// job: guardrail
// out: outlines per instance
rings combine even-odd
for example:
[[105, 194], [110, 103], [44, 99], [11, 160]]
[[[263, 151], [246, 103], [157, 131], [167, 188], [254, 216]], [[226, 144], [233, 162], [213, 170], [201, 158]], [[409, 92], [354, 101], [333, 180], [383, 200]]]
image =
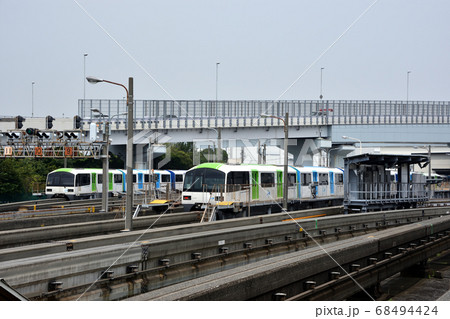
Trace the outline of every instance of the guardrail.
[[[261, 114], [266, 113], [282, 117], [289, 112], [289, 126], [304, 125], [338, 125], [361, 124], [445, 124], [450, 123], [450, 101], [413, 101], [341, 100], [269, 101], [251, 100], [229, 101], [194, 101], [182, 100], [178, 101], [166, 100], [134, 100], [134, 110], [135, 128], [166, 129], [185, 128], [259, 126], [282, 126], [283, 122], [273, 118], [260, 118]], [[79, 100], [78, 114], [86, 123], [99, 120], [90, 109], [96, 108], [106, 115], [114, 116], [111, 129], [126, 129], [126, 115], [119, 115], [127, 112], [125, 100]]]

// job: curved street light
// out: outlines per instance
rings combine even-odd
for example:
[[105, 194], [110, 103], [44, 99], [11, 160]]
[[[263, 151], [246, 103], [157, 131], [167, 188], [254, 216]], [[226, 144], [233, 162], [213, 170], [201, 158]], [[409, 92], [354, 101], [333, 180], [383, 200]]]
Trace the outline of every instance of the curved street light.
[[134, 124], [133, 107], [133, 78], [129, 76], [129, 89], [123, 85], [119, 83], [106, 80], [98, 78], [91, 76], [86, 77], [86, 79], [89, 83], [94, 84], [101, 82], [104, 82], [123, 87], [125, 89], [127, 98], [127, 112], [128, 116], [127, 127], [127, 135], [126, 158], [127, 173], [126, 180], [126, 202], [125, 223], [125, 227], [124, 231], [132, 231], [133, 188], [133, 169], [134, 165], [133, 160], [133, 128]]
[[359, 142], [359, 148], [360, 152], [358, 153], [362, 154], [362, 143], [360, 139], [355, 138], [347, 136], [342, 136], [343, 139], [347, 139], [354, 140]]

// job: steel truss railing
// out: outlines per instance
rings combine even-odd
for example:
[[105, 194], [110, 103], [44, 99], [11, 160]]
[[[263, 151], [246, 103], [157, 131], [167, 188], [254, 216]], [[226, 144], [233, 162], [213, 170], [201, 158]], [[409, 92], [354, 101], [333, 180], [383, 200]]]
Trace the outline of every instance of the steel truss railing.
[[[260, 118], [261, 114], [265, 113], [284, 118], [285, 113], [289, 112], [289, 125], [335, 125], [368, 124], [450, 124], [450, 101], [364, 101], [360, 100], [288, 101], [258, 101], [254, 100], [228, 101], [194, 101], [182, 100], [178, 101], [166, 100], [134, 100], [134, 107], [135, 128], [152, 128], [169, 129], [199, 127], [279, 126], [283, 126], [282, 122], [274, 118]], [[98, 121], [91, 109], [98, 109], [105, 115], [114, 116], [112, 129], [126, 129], [126, 115], [119, 115], [126, 112], [126, 102], [122, 100], [79, 100], [78, 114], [85, 122]]]

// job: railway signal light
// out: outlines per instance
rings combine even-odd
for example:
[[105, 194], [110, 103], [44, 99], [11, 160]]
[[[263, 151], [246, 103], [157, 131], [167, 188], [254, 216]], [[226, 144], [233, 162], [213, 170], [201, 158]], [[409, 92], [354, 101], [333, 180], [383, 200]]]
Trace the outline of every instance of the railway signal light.
[[23, 127], [23, 123], [25, 120], [26, 119], [21, 116], [16, 116], [15, 121], [15, 128], [17, 129], [21, 129]]
[[39, 131], [35, 134], [40, 138], [44, 138], [48, 139], [50, 137], [49, 133], [43, 132], [39, 132]]
[[74, 115], [74, 129], [80, 129], [81, 127], [81, 122], [82, 120], [80, 116], [76, 115], [75, 117]]
[[64, 136], [68, 139], [77, 139], [78, 137], [78, 133], [67, 131], [65, 133], [64, 131]]
[[46, 118], [46, 129], [51, 129], [53, 126], [53, 121], [55, 120], [52, 116], [48, 115]]
[[27, 128], [25, 131], [27, 134], [32, 136], [33, 135], [37, 135], [38, 131], [39, 133], [38, 129], [32, 128]]
[[50, 136], [48, 132], [42, 132], [38, 130], [40, 129], [32, 128], [27, 128], [25, 131], [27, 135], [33, 136], [37, 136], [37, 137], [42, 139], [43, 138], [49, 138]]
[[17, 132], [7, 132], [5, 133], [4, 133], [7, 137], [11, 139], [16, 138], [16, 139], [20, 138], [21, 133]]

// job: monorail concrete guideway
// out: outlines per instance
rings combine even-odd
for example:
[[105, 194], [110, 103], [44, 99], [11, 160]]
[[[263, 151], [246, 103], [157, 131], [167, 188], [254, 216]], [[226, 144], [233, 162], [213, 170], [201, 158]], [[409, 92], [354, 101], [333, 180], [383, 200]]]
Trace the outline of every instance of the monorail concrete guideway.
[[[346, 286], [345, 291], [354, 291], [345, 280], [346, 272], [356, 277], [369, 267], [370, 279], [360, 279], [364, 286], [373, 284], [374, 264], [379, 270], [374, 278], [381, 278], [390, 270], [426, 259], [428, 255], [450, 247], [450, 218], [447, 206], [407, 210], [322, 217], [318, 217], [327, 211], [319, 209], [292, 213], [292, 219], [284, 214], [277, 214], [195, 225], [167, 227], [148, 231], [137, 231], [39, 244], [0, 250], [0, 272], [9, 285], [28, 298], [39, 300], [119, 300], [129, 298], [147, 299], [244, 300], [252, 299], [267, 300], [284, 294], [289, 299], [301, 294], [309, 295], [312, 286], [321, 287], [322, 296], [326, 295], [331, 275], [336, 282]], [[23, 250], [27, 258], [21, 258], [17, 250]], [[328, 254], [338, 261], [337, 265]], [[403, 257], [410, 258], [408, 264]], [[299, 291], [292, 287], [302, 287]]]

